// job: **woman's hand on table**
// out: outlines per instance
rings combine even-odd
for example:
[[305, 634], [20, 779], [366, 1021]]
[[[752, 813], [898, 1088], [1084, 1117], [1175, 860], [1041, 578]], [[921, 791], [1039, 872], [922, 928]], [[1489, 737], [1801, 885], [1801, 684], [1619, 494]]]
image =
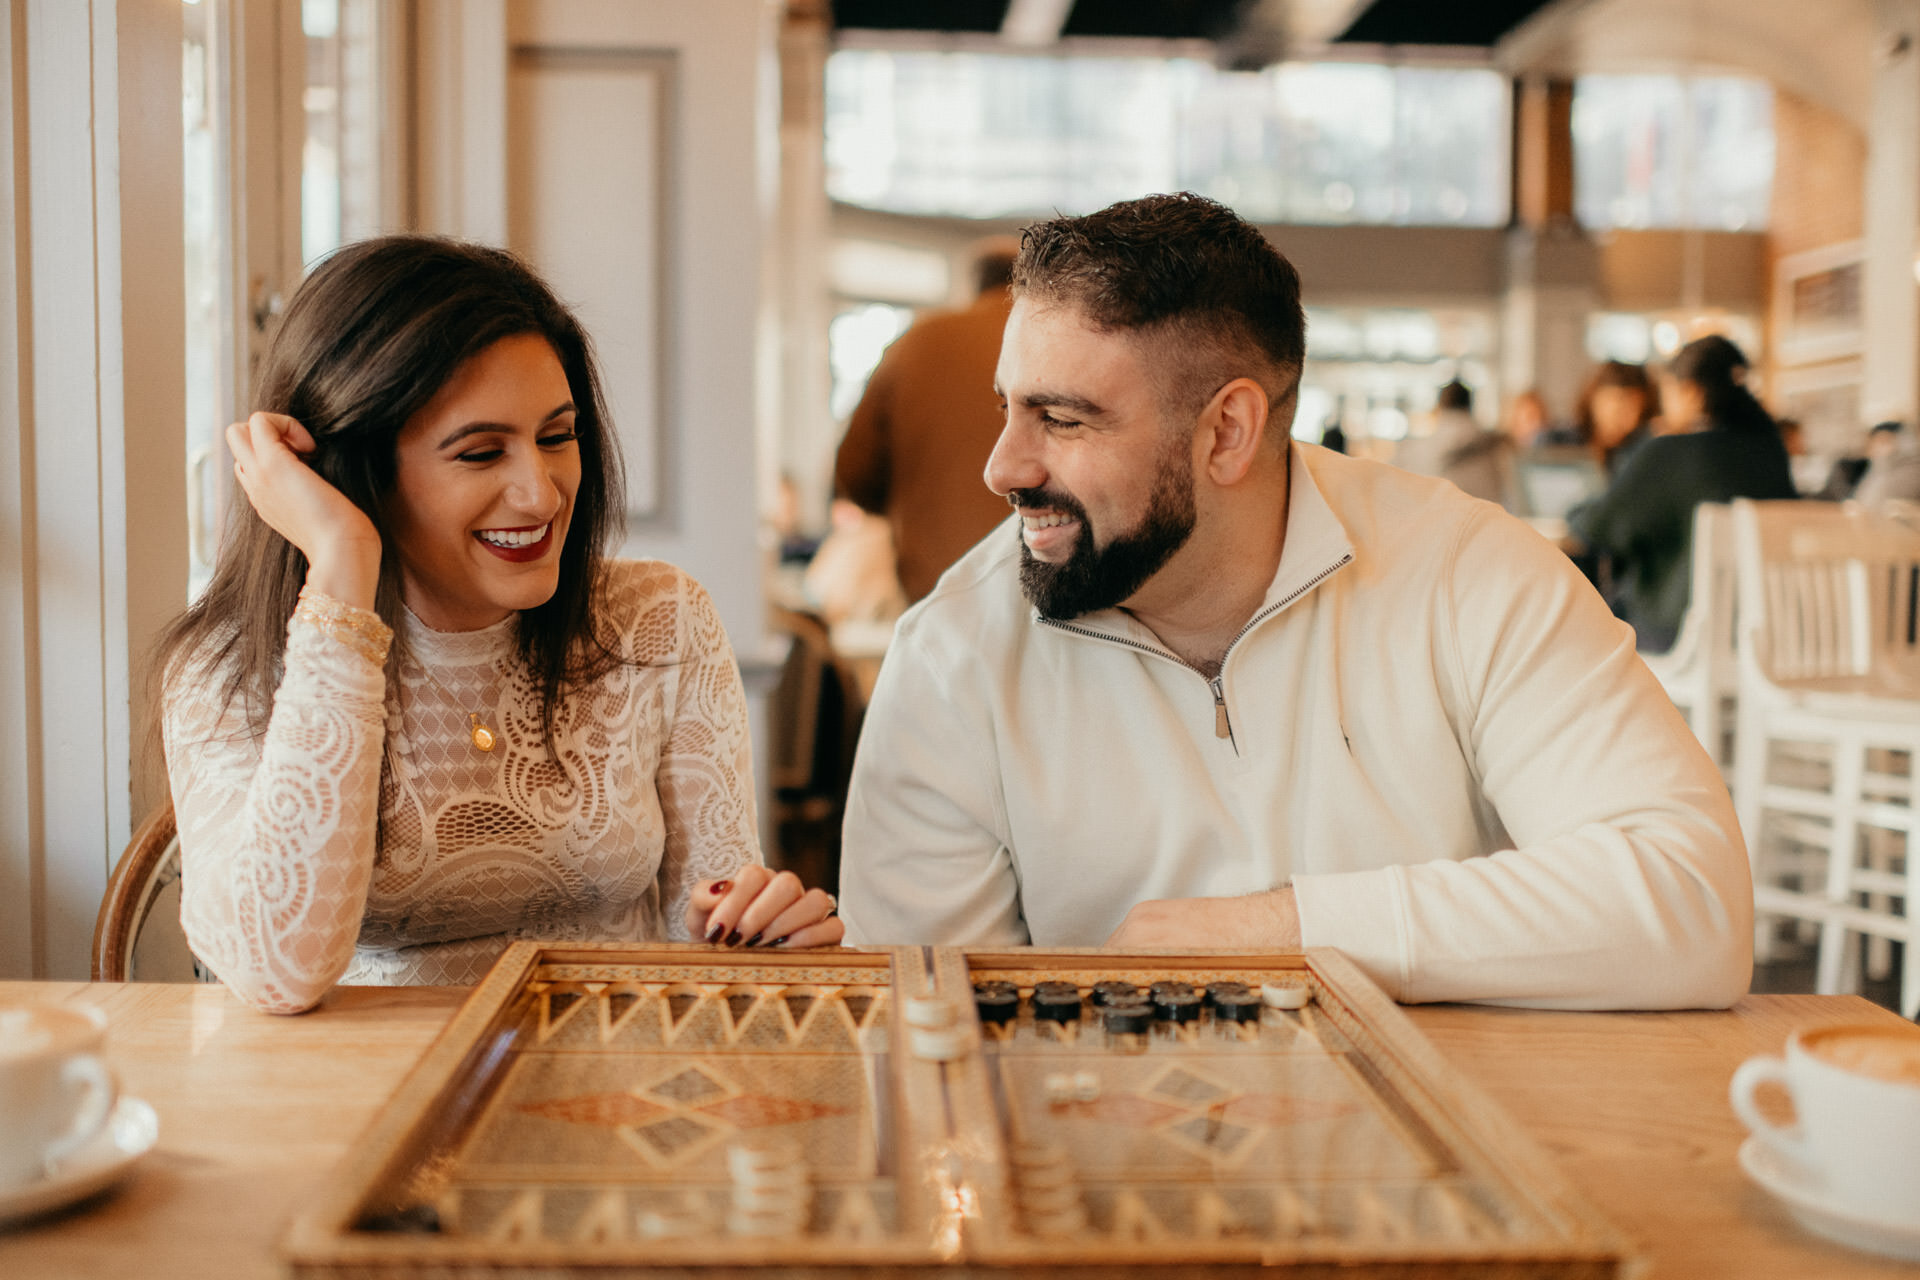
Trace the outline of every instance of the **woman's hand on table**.
[[726, 946], [778, 946], [796, 948], [837, 945], [845, 933], [834, 896], [819, 889], [808, 889], [789, 871], [774, 872], [760, 865], [747, 865], [728, 879], [700, 881], [695, 887], [685, 914], [691, 937]]
[[380, 536], [370, 517], [310, 465], [318, 445], [302, 423], [286, 415], [255, 411], [246, 422], [229, 425], [225, 435], [234, 459], [235, 476], [256, 513], [309, 560], [308, 583], [332, 598], [360, 608], [373, 608], [382, 548]]

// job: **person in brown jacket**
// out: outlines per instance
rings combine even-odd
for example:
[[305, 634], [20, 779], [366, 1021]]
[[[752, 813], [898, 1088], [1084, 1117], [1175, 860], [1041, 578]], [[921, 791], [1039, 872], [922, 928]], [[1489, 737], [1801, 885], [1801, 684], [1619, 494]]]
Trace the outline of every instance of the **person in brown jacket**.
[[868, 383], [838, 449], [835, 472], [836, 491], [867, 511], [887, 516], [892, 521], [899, 581], [910, 603], [928, 595], [944, 570], [1009, 515], [1008, 505], [983, 483], [984, 466], [1005, 421], [992, 382], [1011, 301], [1007, 285], [1017, 244], [1008, 236], [987, 242], [976, 256], [977, 299], [965, 308], [930, 313], [917, 321], [886, 350]]

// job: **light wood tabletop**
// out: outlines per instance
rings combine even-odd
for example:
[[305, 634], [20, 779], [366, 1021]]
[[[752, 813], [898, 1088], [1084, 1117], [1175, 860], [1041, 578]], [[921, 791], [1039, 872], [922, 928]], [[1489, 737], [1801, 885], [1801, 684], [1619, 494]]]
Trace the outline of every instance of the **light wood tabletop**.
[[[111, 1019], [110, 1054], [127, 1094], [150, 1101], [159, 1115], [160, 1143], [119, 1189], [83, 1206], [0, 1232], [0, 1275], [10, 1280], [135, 1275], [154, 1278], [277, 1277], [283, 1273], [275, 1249], [288, 1223], [449, 1018], [465, 993], [444, 988], [340, 988], [314, 1013], [289, 1019], [253, 1013], [216, 986], [0, 982], [0, 1003], [77, 1001], [100, 1005]], [[1578, 1189], [1631, 1240], [1653, 1276], [1671, 1279], [1917, 1276], [1920, 1269], [1850, 1251], [1809, 1236], [1764, 1191], [1744, 1179], [1735, 1157], [1745, 1133], [1726, 1101], [1728, 1079], [1744, 1057], [1779, 1050], [1793, 1029], [1838, 1022], [1897, 1021], [1895, 1015], [1855, 997], [1750, 996], [1728, 1012], [1654, 1014], [1553, 1013], [1453, 1006], [1409, 1007], [1407, 1014], [1448, 1060], [1493, 1097], [1555, 1158]]]

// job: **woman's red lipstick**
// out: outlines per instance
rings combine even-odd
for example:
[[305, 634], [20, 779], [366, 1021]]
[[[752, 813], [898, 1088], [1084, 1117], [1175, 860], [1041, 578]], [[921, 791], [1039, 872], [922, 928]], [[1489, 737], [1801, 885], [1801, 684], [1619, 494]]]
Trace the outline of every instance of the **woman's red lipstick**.
[[[477, 533], [473, 535], [482, 547], [497, 557], [510, 562], [528, 562], [538, 560], [548, 553], [554, 539], [553, 523], [549, 522], [543, 535], [538, 541], [521, 546], [505, 546], [492, 542]], [[526, 532], [538, 525], [527, 529], [501, 530], [497, 532]]]

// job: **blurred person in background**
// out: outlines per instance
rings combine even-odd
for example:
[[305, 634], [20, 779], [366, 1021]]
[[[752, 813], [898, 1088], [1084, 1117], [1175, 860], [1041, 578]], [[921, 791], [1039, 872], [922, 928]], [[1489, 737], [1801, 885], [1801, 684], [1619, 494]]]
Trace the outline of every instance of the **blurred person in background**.
[[1472, 392], [1456, 378], [1439, 389], [1431, 430], [1404, 438], [1395, 449], [1392, 461], [1404, 470], [1448, 480], [1468, 495], [1513, 508], [1512, 445], [1504, 433], [1483, 429], [1472, 416]]
[[890, 622], [903, 612], [907, 604], [894, 571], [896, 549], [888, 520], [865, 512], [847, 500], [837, 499], [831, 504], [830, 529], [807, 565], [802, 582], [807, 602], [830, 627], [849, 622]]
[[1677, 434], [1655, 436], [1631, 454], [1600, 498], [1568, 515], [1569, 533], [1562, 546], [1572, 555], [1590, 551], [1606, 555], [1614, 569], [1620, 614], [1634, 627], [1639, 649], [1659, 652], [1671, 647], [1689, 600], [1692, 512], [1700, 502], [1726, 502], [1735, 497], [1788, 499], [1796, 497], [1787, 455], [1775, 423], [1743, 383], [1749, 364], [1737, 345], [1715, 334], [1690, 343], [1674, 357], [1662, 393], [1666, 422]]
[[1597, 366], [1589, 377], [1576, 408], [1575, 426], [1609, 477], [1616, 475], [1627, 459], [1654, 434], [1653, 424], [1660, 407], [1655, 385], [1643, 365], [1608, 360]]
[[868, 382], [839, 447], [835, 470], [835, 490], [860, 508], [891, 520], [899, 581], [910, 603], [928, 594], [942, 573], [980, 538], [1008, 517], [1006, 505], [978, 481], [1004, 421], [992, 383], [1011, 300], [1008, 285], [1018, 241], [1004, 235], [982, 242], [975, 250], [976, 299], [963, 309], [933, 312], [919, 319], [886, 350]]
[[1554, 423], [1544, 398], [1537, 389], [1530, 388], [1518, 393], [1509, 404], [1501, 428], [1518, 453], [1549, 449], [1582, 443], [1582, 438], [1573, 425]]
[[1920, 442], [1898, 422], [1877, 423], [1869, 435], [1867, 446], [1867, 465], [1852, 493], [1854, 500], [1874, 506], [1890, 500], [1920, 501]]

